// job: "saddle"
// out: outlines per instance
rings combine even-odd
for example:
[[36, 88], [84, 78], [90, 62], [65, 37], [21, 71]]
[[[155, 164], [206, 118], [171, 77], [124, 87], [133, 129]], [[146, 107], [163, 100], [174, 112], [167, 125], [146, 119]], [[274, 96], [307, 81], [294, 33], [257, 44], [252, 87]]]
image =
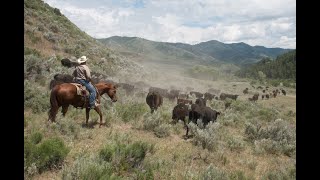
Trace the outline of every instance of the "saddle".
[[84, 96], [85, 97], [89, 96], [89, 92], [86, 88], [86, 87], [78, 83], [69, 83], [73, 85], [77, 88], [77, 95]]

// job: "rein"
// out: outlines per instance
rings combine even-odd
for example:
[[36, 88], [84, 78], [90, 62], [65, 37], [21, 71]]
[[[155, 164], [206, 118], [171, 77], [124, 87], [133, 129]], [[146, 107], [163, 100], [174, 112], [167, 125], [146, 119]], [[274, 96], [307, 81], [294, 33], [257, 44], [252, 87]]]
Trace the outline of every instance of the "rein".
[[[94, 86], [99, 97], [101, 97], [106, 100], [108, 100], [106, 98], [101, 95], [100, 94], [96, 86], [94, 85], [92, 86]], [[100, 101], [100, 103], [101, 103], [101, 102]]]

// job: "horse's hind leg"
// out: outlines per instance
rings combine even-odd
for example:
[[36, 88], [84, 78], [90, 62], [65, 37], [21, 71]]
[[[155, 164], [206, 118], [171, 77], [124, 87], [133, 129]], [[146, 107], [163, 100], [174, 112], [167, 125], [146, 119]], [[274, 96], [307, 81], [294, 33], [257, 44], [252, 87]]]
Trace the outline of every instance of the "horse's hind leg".
[[100, 118], [100, 122], [99, 129], [102, 125], [102, 114], [100, 108], [101, 107], [95, 107], [94, 110], [99, 114]]
[[69, 105], [64, 105], [66, 106], [62, 106], [62, 111], [61, 111], [63, 116], [65, 117], [66, 112], [67, 113]]
[[49, 111], [49, 116], [48, 121], [52, 120], [50, 121], [55, 122], [56, 115], [58, 112], [59, 107], [51, 107]]

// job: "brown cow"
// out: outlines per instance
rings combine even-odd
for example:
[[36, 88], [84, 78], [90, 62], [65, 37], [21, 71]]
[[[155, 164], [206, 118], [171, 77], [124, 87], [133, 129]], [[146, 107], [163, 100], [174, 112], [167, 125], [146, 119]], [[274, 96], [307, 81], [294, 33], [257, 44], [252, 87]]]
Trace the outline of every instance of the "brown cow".
[[243, 89], [243, 93], [245, 94], [248, 94], [248, 89], [247, 87], [244, 91]]
[[252, 101], [256, 102], [258, 100], [259, 94], [260, 93], [255, 93], [252, 98], [247, 98], [250, 100], [248, 101]]
[[161, 93], [155, 92], [149, 92], [146, 98], [146, 102], [149, 106], [151, 110], [151, 114], [152, 113], [155, 111], [153, 110], [157, 110], [157, 108], [161, 106], [163, 102], [163, 97], [159, 94]]
[[186, 104], [184, 105], [188, 104], [192, 104], [192, 100], [182, 99], [178, 98], [180, 99], [177, 99], [177, 104]]

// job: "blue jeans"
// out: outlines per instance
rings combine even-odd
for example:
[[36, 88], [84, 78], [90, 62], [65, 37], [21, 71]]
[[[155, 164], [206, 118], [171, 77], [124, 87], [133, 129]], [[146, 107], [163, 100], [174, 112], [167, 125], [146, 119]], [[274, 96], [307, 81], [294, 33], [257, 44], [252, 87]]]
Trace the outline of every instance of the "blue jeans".
[[92, 84], [86, 80], [81, 79], [77, 79], [76, 81], [81, 84], [85, 86], [89, 92], [90, 96], [89, 94], [89, 103], [90, 107], [94, 107], [95, 103], [96, 95], [96, 91]]

